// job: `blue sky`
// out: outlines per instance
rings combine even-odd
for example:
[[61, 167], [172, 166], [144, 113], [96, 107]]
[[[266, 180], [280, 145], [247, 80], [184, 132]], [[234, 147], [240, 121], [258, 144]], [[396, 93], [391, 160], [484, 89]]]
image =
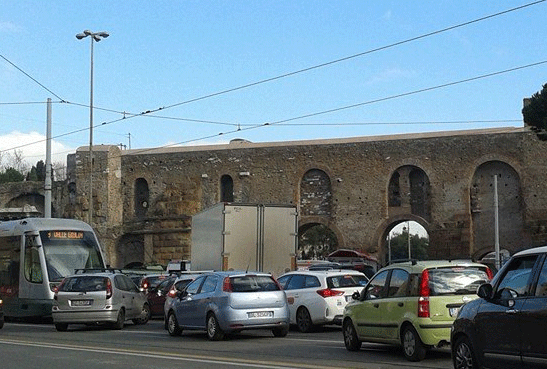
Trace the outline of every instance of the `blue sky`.
[[[256, 142], [334, 138], [497, 127], [522, 126], [522, 99], [540, 90], [547, 81], [546, 1], [429, 36], [423, 36], [528, 4], [533, 1], [379, 1], [222, 1], [118, 2], [30, 1], [2, 1], [0, 20], [0, 154], [20, 150], [31, 164], [45, 158], [46, 98], [54, 100], [52, 111], [55, 162], [89, 142], [90, 39], [77, 40], [75, 35], [85, 30], [106, 31], [111, 35], [94, 46], [94, 144], [130, 144], [132, 149], [178, 144], [224, 143], [237, 137]], [[363, 55], [244, 88], [238, 88], [359, 54]], [[131, 118], [131, 114], [154, 113]]]

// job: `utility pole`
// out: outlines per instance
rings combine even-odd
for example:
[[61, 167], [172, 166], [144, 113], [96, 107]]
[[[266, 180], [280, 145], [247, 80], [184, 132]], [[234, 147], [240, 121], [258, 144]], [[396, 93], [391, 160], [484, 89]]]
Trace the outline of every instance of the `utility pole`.
[[44, 218], [51, 218], [51, 209], [52, 175], [51, 152], [51, 98], [47, 98], [47, 112], [46, 145], [46, 168], [44, 188]]

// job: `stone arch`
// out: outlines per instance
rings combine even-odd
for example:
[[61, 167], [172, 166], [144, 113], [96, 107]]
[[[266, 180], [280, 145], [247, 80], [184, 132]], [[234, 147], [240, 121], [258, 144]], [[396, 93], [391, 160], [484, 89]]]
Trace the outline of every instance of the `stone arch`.
[[232, 177], [229, 175], [222, 175], [220, 179], [220, 201], [223, 202], [234, 202], [234, 183]]
[[130, 263], [144, 263], [144, 235], [124, 235], [118, 240], [115, 254], [115, 260], [110, 261], [113, 263], [112, 267], [121, 268]]
[[[6, 203], [6, 208], [22, 208], [26, 205], [30, 206], [34, 206], [43, 216], [44, 212], [44, 203], [45, 199], [43, 194], [33, 192], [31, 193], [24, 193], [18, 196], [13, 198]], [[54, 210], [52, 205], [52, 215], [55, 214]]]
[[330, 217], [332, 213], [332, 189], [330, 177], [324, 170], [314, 168], [307, 171], [302, 177], [300, 184], [300, 212], [302, 216], [326, 216]]
[[431, 218], [431, 188], [429, 178], [425, 171], [418, 167], [413, 165], [405, 165], [396, 169], [391, 176], [388, 182], [387, 186], [389, 214], [392, 216], [405, 213], [414, 215], [425, 219], [429, 221]]
[[[335, 249], [343, 248], [343, 238], [341, 233], [338, 228], [324, 221], [324, 219], [319, 219], [319, 217], [314, 217], [313, 219], [309, 219], [306, 223], [299, 224], [298, 231], [298, 235], [299, 239], [304, 233], [314, 227], [323, 227], [326, 229], [336, 238]], [[299, 244], [299, 250], [297, 250], [298, 258], [301, 255], [300, 250], [300, 241]]]
[[134, 209], [136, 218], [141, 219], [145, 217], [147, 213], [150, 204], [149, 199], [149, 191], [148, 182], [143, 178], [138, 178], [135, 180], [134, 203]]
[[491, 160], [483, 163], [477, 167], [472, 179], [469, 191], [469, 206], [471, 214], [473, 247], [472, 255], [494, 250], [495, 242], [495, 236], [494, 175], [497, 176], [499, 227], [499, 238], [500, 248], [513, 252], [523, 248], [530, 242], [524, 236], [524, 206], [522, 200], [520, 177], [516, 170], [510, 165], [500, 160]]
[[[423, 227], [430, 236], [431, 232], [431, 226], [429, 221], [419, 216], [411, 214], [401, 214], [390, 217], [382, 222], [378, 227], [375, 233], [373, 245], [376, 245], [376, 248], [367, 250], [368, 252], [377, 254], [379, 263], [383, 265], [388, 262], [384, 258], [387, 248], [387, 238], [392, 229], [400, 223], [408, 221], [414, 221]], [[431, 250], [433, 254], [435, 250]]]

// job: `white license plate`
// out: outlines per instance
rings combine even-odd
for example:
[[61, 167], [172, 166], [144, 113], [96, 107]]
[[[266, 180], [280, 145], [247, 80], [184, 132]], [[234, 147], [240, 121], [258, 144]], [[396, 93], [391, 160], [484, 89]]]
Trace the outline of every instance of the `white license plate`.
[[449, 308], [449, 313], [451, 317], [455, 317], [457, 316], [460, 309], [459, 307], [455, 307], [453, 308]]
[[352, 301], [353, 298], [352, 295], [346, 295], [345, 298], [346, 302], [348, 302]]
[[92, 305], [92, 300], [72, 300], [71, 303], [72, 306], [88, 306]]
[[260, 311], [258, 312], [249, 312], [248, 315], [249, 318], [260, 318], [269, 317], [273, 317], [273, 312], [271, 311]]

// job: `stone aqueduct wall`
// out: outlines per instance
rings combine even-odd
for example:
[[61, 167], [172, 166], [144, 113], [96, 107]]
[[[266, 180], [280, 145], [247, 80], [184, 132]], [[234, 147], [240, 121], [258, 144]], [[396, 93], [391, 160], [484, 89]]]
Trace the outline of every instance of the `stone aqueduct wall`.
[[[131, 261], [158, 262], [190, 257], [191, 215], [224, 199], [242, 203], [297, 204], [300, 210], [299, 225], [302, 230], [312, 224], [325, 224], [337, 235], [340, 247], [358, 249], [376, 254], [383, 261], [387, 234], [400, 221], [413, 220], [419, 223], [430, 233], [430, 258], [481, 256], [494, 249], [493, 174], [497, 174], [500, 215], [500, 246], [511, 251], [547, 243], [547, 145], [524, 127], [422, 134], [256, 144], [239, 140], [223, 145], [122, 151], [116, 146], [94, 146], [93, 203], [93, 222], [113, 266], [122, 266]], [[83, 147], [69, 158], [69, 181], [55, 184], [54, 215], [87, 220], [89, 177], [88, 150]], [[0, 207], [20, 196], [14, 189], [10, 194], [2, 193]]]

